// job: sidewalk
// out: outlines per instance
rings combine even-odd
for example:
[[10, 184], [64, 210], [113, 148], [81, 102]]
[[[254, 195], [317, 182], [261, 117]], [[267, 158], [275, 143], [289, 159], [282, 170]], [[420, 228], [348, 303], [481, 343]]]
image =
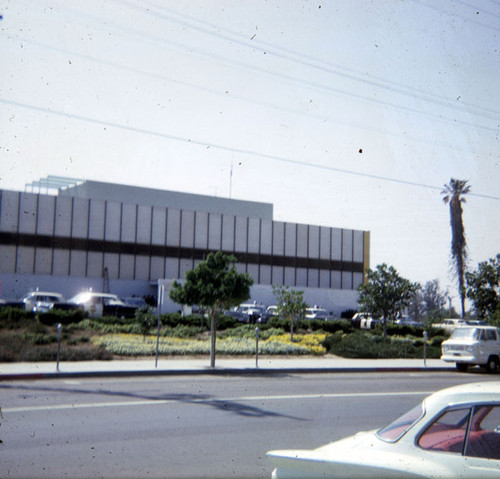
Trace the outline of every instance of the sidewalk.
[[259, 357], [258, 365], [255, 358], [216, 358], [215, 369], [210, 369], [209, 357], [196, 359], [160, 358], [157, 365], [154, 357], [145, 359], [101, 361], [60, 362], [58, 371], [56, 362], [20, 363], [0, 363], [0, 381], [12, 380], [47, 379], [74, 377], [99, 377], [153, 375], [250, 374], [322, 373], [383, 372], [434, 372], [454, 370], [454, 364], [444, 362], [438, 359], [429, 359], [424, 363], [424, 359], [349, 359], [333, 357], [304, 358], [298, 357], [282, 358], [284, 357]]

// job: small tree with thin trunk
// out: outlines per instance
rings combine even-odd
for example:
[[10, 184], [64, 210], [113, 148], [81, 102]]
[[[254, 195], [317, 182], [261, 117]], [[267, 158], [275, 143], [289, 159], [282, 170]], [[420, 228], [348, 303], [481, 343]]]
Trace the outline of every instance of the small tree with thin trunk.
[[232, 255], [226, 255], [220, 251], [208, 254], [205, 261], [200, 262], [194, 269], [186, 272], [184, 284], [175, 281], [169, 295], [174, 302], [186, 305], [198, 305], [207, 310], [210, 320], [210, 334], [211, 338], [210, 351], [210, 367], [215, 368], [216, 342], [216, 324], [217, 318], [222, 312], [247, 300], [250, 296], [250, 287], [253, 283], [252, 278], [246, 273], [238, 273], [235, 266], [236, 258]]
[[273, 292], [277, 301], [277, 310], [278, 316], [286, 319], [290, 322], [291, 342], [293, 342], [294, 329], [294, 325], [304, 318], [307, 305], [303, 299], [304, 291], [291, 289], [287, 286], [273, 286]]

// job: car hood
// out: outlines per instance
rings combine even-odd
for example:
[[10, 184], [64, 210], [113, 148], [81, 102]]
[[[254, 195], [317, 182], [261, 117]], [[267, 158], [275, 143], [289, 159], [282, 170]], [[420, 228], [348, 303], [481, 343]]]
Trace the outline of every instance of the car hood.
[[451, 338], [444, 341], [443, 341], [442, 345], [469, 345], [473, 344], [477, 342], [477, 340], [470, 338]]
[[396, 478], [453, 477], [444, 465], [442, 466], [433, 461], [429, 461], [413, 444], [411, 448], [401, 444], [387, 443], [381, 440], [375, 435], [375, 431], [368, 431], [325, 445], [313, 450], [278, 450], [270, 451], [266, 454], [276, 468], [273, 473], [273, 479], [312, 478]]

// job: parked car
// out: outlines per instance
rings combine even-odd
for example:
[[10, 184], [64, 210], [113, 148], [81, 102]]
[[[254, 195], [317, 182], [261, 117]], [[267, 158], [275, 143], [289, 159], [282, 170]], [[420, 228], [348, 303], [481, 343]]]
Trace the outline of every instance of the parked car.
[[251, 303], [245, 303], [241, 304], [234, 310], [228, 312], [227, 314], [233, 317], [237, 320], [241, 322], [253, 324], [254, 323], [261, 323], [267, 321], [266, 311], [266, 307], [264, 305], [255, 302]]
[[329, 314], [327, 310], [316, 305], [314, 307], [306, 308], [305, 319], [308, 320], [313, 320], [317, 319], [322, 320], [326, 320], [329, 318]]
[[381, 323], [380, 319], [373, 318], [370, 313], [363, 312], [359, 312], [354, 314], [351, 320], [354, 327], [362, 329], [373, 329], [376, 325]]
[[278, 306], [276, 305], [269, 305], [266, 310], [265, 315], [268, 320], [273, 317], [278, 317]]
[[497, 372], [500, 362], [500, 329], [495, 327], [478, 325], [479, 326], [466, 326], [455, 328], [451, 334], [451, 337], [441, 344], [442, 353], [441, 360], [448, 362], [455, 362], [457, 370], [465, 372], [470, 365], [477, 365], [484, 366], [488, 372]]
[[152, 308], [143, 298], [135, 296], [131, 296], [133, 297], [127, 297], [123, 299], [123, 302], [127, 305], [132, 306], [138, 309], [145, 311], [151, 310]]
[[423, 322], [414, 320], [408, 316], [402, 316], [398, 318], [397, 318], [395, 322], [395, 324], [407, 326], [420, 327], [425, 327], [425, 325]]
[[66, 301], [62, 294], [55, 292], [38, 291], [33, 291], [26, 294], [21, 298], [22, 305], [26, 311], [41, 312], [45, 312], [54, 309], [68, 310], [75, 309], [74, 305]]
[[68, 301], [71, 303], [77, 305], [89, 313], [89, 316], [93, 317], [104, 316], [112, 316], [130, 318], [134, 317], [138, 306], [132, 305], [128, 305], [121, 301], [117, 295], [90, 291], [89, 291], [79, 293]]
[[275, 467], [272, 479], [315, 478], [459, 478], [500, 478], [500, 382], [482, 382], [456, 386], [439, 391], [429, 396], [419, 405], [387, 426], [377, 431], [361, 432], [355, 435], [323, 446], [313, 450], [277, 450], [266, 453]]
[[439, 323], [434, 323], [432, 326], [436, 328], [440, 328], [445, 330], [448, 334], [451, 334], [454, 329], [458, 327], [460, 327], [466, 325], [465, 321], [461, 319], [460, 319], [448, 318], [450, 319], [445, 319], [443, 320]]

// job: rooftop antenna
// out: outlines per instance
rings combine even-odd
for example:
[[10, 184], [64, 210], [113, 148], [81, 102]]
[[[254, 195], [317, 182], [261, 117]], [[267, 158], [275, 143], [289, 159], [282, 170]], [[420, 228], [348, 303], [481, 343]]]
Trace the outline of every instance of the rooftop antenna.
[[229, 191], [229, 199], [233, 198], [232, 197], [232, 185], [233, 167], [233, 161], [231, 160], [230, 176]]

